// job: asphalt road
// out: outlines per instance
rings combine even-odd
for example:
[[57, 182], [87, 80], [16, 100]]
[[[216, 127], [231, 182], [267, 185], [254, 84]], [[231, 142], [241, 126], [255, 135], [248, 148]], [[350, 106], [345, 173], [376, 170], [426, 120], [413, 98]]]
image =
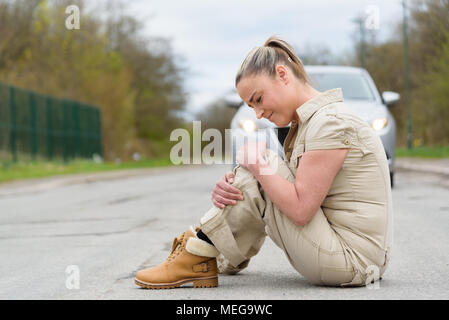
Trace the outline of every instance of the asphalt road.
[[188, 287], [171, 290], [144, 290], [132, 283], [137, 270], [159, 264], [168, 256], [173, 239], [191, 225], [197, 225], [201, 216], [211, 206], [210, 193], [215, 182], [227, 170], [229, 166], [191, 166], [187, 168], [171, 168], [114, 180], [94, 181], [66, 185], [49, 180], [44, 183], [23, 184], [13, 187], [0, 187], [0, 299], [406, 299], [449, 299], [449, 184], [440, 176], [398, 171], [393, 197], [395, 213], [394, 230], [394, 246], [390, 266], [379, 285], [371, 288], [333, 288], [312, 286], [288, 264], [286, 257], [268, 237], [259, 255], [253, 258], [248, 268], [240, 274], [233, 276], [219, 276], [219, 288], [199, 289]]

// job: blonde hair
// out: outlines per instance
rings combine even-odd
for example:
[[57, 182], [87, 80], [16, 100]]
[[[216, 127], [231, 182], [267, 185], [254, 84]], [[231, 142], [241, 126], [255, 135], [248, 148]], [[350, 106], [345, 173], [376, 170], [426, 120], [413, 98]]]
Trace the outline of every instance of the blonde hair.
[[265, 73], [270, 76], [274, 77], [276, 73], [276, 66], [279, 64], [283, 64], [287, 66], [292, 70], [294, 75], [304, 83], [311, 83], [310, 79], [306, 73], [303, 64], [290, 45], [285, 41], [275, 36], [271, 36], [264, 44], [263, 46], [254, 48], [249, 52], [237, 73], [235, 80], [235, 87], [243, 77], [251, 75], [257, 75], [263, 73]]

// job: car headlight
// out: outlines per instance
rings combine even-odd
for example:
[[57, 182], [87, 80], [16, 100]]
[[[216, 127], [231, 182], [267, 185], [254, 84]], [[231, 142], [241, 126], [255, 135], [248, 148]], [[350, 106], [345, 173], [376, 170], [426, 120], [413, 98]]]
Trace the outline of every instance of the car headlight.
[[378, 131], [386, 127], [386, 126], [388, 122], [387, 118], [379, 118], [381, 119], [376, 119], [371, 122], [371, 127], [376, 131]]
[[247, 132], [252, 132], [256, 130], [257, 129], [257, 125], [256, 125], [255, 121], [254, 121], [250, 119], [244, 119], [246, 120], [241, 120], [240, 123], [241, 128]]

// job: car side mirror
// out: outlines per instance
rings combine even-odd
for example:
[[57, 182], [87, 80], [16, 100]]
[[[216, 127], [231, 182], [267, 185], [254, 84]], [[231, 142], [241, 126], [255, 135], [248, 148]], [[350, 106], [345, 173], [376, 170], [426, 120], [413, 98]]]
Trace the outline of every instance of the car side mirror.
[[237, 93], [231, 93], [233, 94], [229, 94], [224, 97], [223, 100], [226, 106], [231, 108], [235, 108], [237, 109], [245, 103], [243, 101]]
[[385, 104], [389, 107], [390, 107], [396, 104], [400, 99], [400, 94], [395, 92], [389, 91], [385, 91], [382, 93], [382, 97]]

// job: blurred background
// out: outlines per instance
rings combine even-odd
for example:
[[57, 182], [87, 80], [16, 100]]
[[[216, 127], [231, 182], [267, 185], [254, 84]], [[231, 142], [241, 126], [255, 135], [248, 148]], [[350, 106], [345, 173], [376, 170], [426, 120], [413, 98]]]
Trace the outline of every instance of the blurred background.
[[[298, 55], [306, 65], [338, 65], [363, 67], [370, 73], [380, 92], [388, 90], [401, 93], [401, 100], [391, 111], [396, 121], [398, 154], [410, 155], [419, 150], [430, 156], [449, 156], [449, 0], [390, 0], [368, 1], [353, 0], [279, 1], [128, 1], [0, 0], [0, 160], [2, 164], [2, 181], [16, 179], [32, 165], [37, 166], [31, 176], [74, 171], [99, 170], [99, 166], [154, 166], [169, 164], [170, 134], [177, 127], [192, 131], [192, 120], [202, 120], [202, 130], [217, 128], [224, 133], [237, 109], [228, 107], [225, 99], [234, 89], [234, 76], [246, 55], [253, 47], [262, 45], [269, 36], [278, 35], [293, 45]], [[79, 8], [79, 28], [68, 28], [73, 11], [66, 11], [72, 4]], [[77, 161], [83, 162], [78, 167], [64, 170]]]
[[[0, 299], [249, 299], [448, 299], [449, 238], [449, 0], [136, 0], [0, 0], [0, 262]], [[133, 282], [137, 271], [157, 265], [166, 258], [173, 238], [190, 225], [196, 226], [201, 216], [210, 209], [212, 187], [231, 165], [174, 166], [170, 159], [170, 149], [180, 141], [170, 141], [170, 134], [179, 127], [195, 134], [193, 121], [201, 121], [201, 131], [216, 127], [226, 139], [225, 129], [234, 127], [254, 133], [256, 123], [234, 121], [240, 117], [254, 120], [254, 112], [237, 100], [234, 85], [235, 74], [249, 51], [262, 44], [272, 35], [280, 36], [291, 44], [312, 75], [314, 64], [319, 69], [348, 69], [370, 74], [380, 93], [391, 92], [375, 101], [363, 101], [363, 82], [335, 80], [330, 86], [341, 85], [348, 106], [365, 110], [374, 111], [373, 105], [384, 107], [386, 112], [373, 114], [371, 127], [382, 137], [389, 127], [396, 132], [389, 161], [396, 155], [397, 180], [392, 191], [395, 221], [393, 258], [380, 287], [344, 290], [311, 286], [291, 268], [284, 254], [269, 240], [242, 276], [221, 276], [219, 291], [142, 291]], [[348, 84], [355, 84], [352, 96]]]

